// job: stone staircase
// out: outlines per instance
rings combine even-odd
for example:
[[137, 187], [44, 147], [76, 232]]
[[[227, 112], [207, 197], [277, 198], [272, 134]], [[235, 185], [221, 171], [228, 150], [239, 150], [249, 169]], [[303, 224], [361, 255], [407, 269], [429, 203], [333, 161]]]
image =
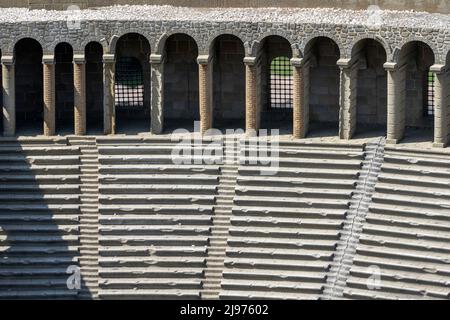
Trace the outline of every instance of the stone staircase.
[[350, 269], [353, 263], [353, 259], [362, 229], [365, 222], [368, 211], [383, 162], [385, 142], [385, 138], [378, 138], [366, 144], [364, 151], [365, 154], [362, 168], [360, 172], [355, 191], [351, 200], [350, 207], [341, 234], [341, 238], [337, 246], [336, 253], [329, 273], [327, 277], [327, 284], [322, 298], [327, 299], [342, 299], [343, 292]]
[[84, 286], [81, 290], [80, 294], [80, 298], [85, 299], [98, 299], [98, 259], [99, 251], [98, 232], [99, 214], [98, 210], [99, 198], [98, 178], [99, 174], [99, 165], [97, 144], [95, 137], [68, 137], [69, 145], [80, 147], [81, 156], [80, 160], [81, 164], [80, 171], [81, 171], [80, 180], [81, 197], [80, 218], [80, 260], [81, 272], [84, 282]]
[[[80, 147], [68, 146], [66, 138], [30, 138], [18, 140], [14, 138], [2, 138], [0, 146], [0, 289], [0, 299], [66, 299], [77, 298], [79, 292], [76, 287], [69, 288], [67, 282], [70, 275], [66, 272], [72, 267], [80, 268], [80, 240]], [[83, 287], [83, 277], [79, 282]]]
[[219, 179], [218, 195], [216, 199], [216, 204], [214, 209], [213, 224], [211, 234], [210, 244], [208, 249], [207, 268], [205, 272], [205, 281], [203, 285], [202, 296], [203, 299], [218, 299], [220, 291], [226, 249], [229, 229], [234, 197], [240, 152], [239, 143], [232, 139], [226, 139], [224, 147], [224, 163], [221, 167]]

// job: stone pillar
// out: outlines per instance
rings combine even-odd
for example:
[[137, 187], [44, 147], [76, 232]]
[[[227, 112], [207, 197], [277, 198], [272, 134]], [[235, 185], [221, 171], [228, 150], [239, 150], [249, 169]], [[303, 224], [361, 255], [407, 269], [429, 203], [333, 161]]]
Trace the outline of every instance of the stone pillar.
[[86, 69], [85, 58], [84, 54], [75, 54], [73, 62], [74, 62], [74, 127], [75, 135], [86, 135], [86, 73], [85, 75]]
[[307, 131], [307, 123], [309, 120], [307, 117], [305, 96], [304, 95], [305, 88], [304, 79], [304, 60], [301, 58], [292, 58], [291, 63], [293, 67], [293, 138], [305, 138]]
[[434, 101], [434, 146], [442, 148], [447, 146], [449, 139], [449, 127], [450, 125], [449, 110], [448, 106], [449, 102], [448, 96], [450, 93], [448, 80], [449, 70], [443, 65], [434, 65], [430, 67], [430, 71], [434, 73], [435, 84], [434, 87], [435, 92], [434, 93], [435, 100]]
[[2, 77], [3, 99], [3, 128], [5, 136], [14, 136], [16, 127], [15, 114], [15, 76], [14, 55], [7, 55], [1, 57], [2, 67]]
[[199, 55], [197, 59], [199, 66], [199, 97], [200, 119], [200, 132], [203, 136], [207, 130], [212, 128], [213, 117], [212, 96], [212, 62], [209, 55]]
[[246, 132], [248, 135], [252, 135], [256, 134], [259, 127], [259, 116], [258, 114], [259, 110], [257, 100], [257, 82], [256, 57], [245, 57], [244, 61], [246, 72]]
[[352, 138], [356, 129], [357, 117], [357, 111], [356, 107], [357, 99], [357, 83], [358, 61], [350, 59], [340, 59], [337, 63], [340, 69], [340, 108], [339, 135], [340, 139], [345, 139], [347, 140]]
[[43, 134], [46, 136], [51, 136], [55, 134], [55, 70], [54, 55], [43, 55], [43, 91], [44, 113], [44, 119]]
[[164, 129], [164, 56], [157, 54], [150, 54], [151, 74], [151, 132], [154, 134], [161, 134]]
[[115, 81], [115, 56], [112, 54], [103, 54], [103, 72], [104, 94], [104, 134], [115, 134], [116, 130], [115, 129], [115, 87], [114, 89]]
[[399, 67], [397, 63], [388, 62], [383, 65], [387, 73], [387, 143], [392, 144], [398, 143], [404, 137], [406, 116], [405, 111], [405, 70], [406, 66]]

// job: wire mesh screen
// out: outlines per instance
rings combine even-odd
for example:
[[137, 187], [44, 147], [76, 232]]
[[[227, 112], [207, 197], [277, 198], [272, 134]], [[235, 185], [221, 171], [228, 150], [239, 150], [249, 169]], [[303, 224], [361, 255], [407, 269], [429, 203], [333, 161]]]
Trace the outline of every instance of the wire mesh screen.
[[435, 86], [435, 82], [434, 73], [430, 72], [428, 72], [427, 77], [427, 95], [426, 100], [425, 115], [428, 116], [432, 116], [434, 115], [435, 99], [435, 89], [434, 91]]
[[116, 66], [115, 85], [115, 106], [124, 109], [132, 109], [144, 107], [144, 83], [142, 67], [140, 63], [136, 58], [130, 57], [122, 57], [117, 60]]
[[293, 73], [291, 63], [289, 57], [277, 57], [272, 60], [270, 66], [270, 108], [292, 108], [293, 102], [293, 89], [292, 91]]

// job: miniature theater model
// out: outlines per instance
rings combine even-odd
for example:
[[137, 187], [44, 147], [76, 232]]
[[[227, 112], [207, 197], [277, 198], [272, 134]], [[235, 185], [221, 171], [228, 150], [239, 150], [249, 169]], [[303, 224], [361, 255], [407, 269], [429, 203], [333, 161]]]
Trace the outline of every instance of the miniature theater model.
[[[66, 9], [57, 1], [16, 2], [0, 10], [3, 118], [0, 141], [0, 298], [109, 299], [450, 299], [450, 148], [450, 19], [445, 1], [412, 1], [404, 8], [397, 1], [363, 10], [359, 1], [340, 1], [342, 8], [294, 8], [290, 1], [280, 1], [280, 8], [266, 8], [272, 1], [211, 1], [210, 7], [138, 5], [102, 7], [104, 1], [75, 1], [82, 10]], [[194, 137], [185, 147], [191, 151], [191, 163], [174, 162], [174, 150], [180, 146], [175, 138]], [[267, 160], [277, 160], [277, 169], [270, 175], [261, 174], [267, 166]], [[160, 1], [156, 4], [184, 5], [181, 1]], [[317, 6], [332, 6], [334, 1], [317, 1]], [[261, 129], [268, 129], [273, 135], [263, 136]]]

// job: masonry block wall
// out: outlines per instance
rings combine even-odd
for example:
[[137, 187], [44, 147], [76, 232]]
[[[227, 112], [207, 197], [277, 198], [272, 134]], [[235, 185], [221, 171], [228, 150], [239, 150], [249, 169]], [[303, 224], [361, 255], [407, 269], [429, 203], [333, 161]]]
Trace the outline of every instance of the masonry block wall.
[[357, 91], [357, 120], [358, 124], [367, 125], [385, 125], [387, 112], [387, 76], [382, 64], [386, 61], [386, 54], [383, 46], [374, 40], [370, 40], [365, 43], [363, 54], [364, 61], [359, 64]]
[[198, 54], [198, 49], [196, 43], [191, 37], [184, 35], [172, 35], [166, 42], [165, 62], [164, 71], [164, 115], [167, 120], [199, 120], [198, 79], [198, 65], [196, 61]]
[[339, 86], [340, 80], [339, 69], [336, 64], [340, 56], [339, 49], [330, 39], [324, 38], [319, 38], [314, 44], [312, 49], [313, 62], [310, 68], [310, 80], [311, 78], [309, 99], [310, 105], [310, 121], [333, 122], [339, 122]]
[[243, 62], [245, 55], [244, 47], [241, 41], [234, 36], [228, 35], [223, 35], [216, 40], [214, 44], [214, 50], [213, 83], [214, 87], [213, 92], [213, 106], [214, 120], [216, 124], [229, 120], [237, 120], [242, 127], [245, 116], [245, 68]]

